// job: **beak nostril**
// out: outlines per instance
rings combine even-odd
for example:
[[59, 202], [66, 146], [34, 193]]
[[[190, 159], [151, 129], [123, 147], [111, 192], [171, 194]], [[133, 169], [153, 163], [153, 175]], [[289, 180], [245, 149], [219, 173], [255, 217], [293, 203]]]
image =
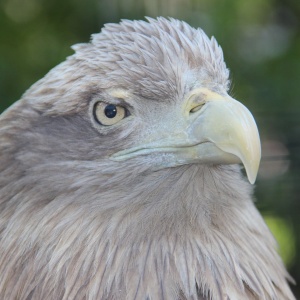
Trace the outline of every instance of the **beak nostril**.
[[200, 110], [205, 104], [206, 103], [203, 103], [195, 107], [190, 110], [190, 113], [194, 113]]

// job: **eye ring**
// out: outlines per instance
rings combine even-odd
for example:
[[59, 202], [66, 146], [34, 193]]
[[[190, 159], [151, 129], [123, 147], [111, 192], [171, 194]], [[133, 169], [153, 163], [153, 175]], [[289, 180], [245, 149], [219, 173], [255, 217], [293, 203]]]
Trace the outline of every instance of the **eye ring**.
[[109, 126], [113, 125], [117, 123], [126, 117], [126, 109], [123, 107], [118, 105], [112, 104], [110, 104], [103, 102], [100, 101], [95, 103], [94, 108], [94, 117], [98, 123], [105, 126]]

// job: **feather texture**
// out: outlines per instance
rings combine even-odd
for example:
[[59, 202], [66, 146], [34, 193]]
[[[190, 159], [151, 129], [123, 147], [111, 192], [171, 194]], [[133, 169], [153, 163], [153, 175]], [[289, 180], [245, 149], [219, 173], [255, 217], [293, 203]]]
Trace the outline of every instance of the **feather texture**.
[[[204, 86], [222, 93], [228, 90], [228, 71], [223, 60], [222, 51], [214, 39], [208, 39], [202, 30], [192, 28], [184, 22], [160, 18], [143, 21], [123, 21], [119, 24], [107, 24], [101, 33], [93, 36], [91, 43], [75, 45], [76, 54], [51, 71], [24, 94], [23, 98], [0, 117], [0, 298], [33, 300], [48, 299], [105, 299], [109, 300], [154, 299], [177, 300], [294, 299], [286, 280], [292, 280], [286, 271], [276, 251], [276, 243], [252, 202], [252, 187], [243, 179], [239, 166], [195, 164], [153, 171], [153, 157], [144, 156], [122, 162], [114, 162], [108, 158], [113, 153], [133, 145], [155, 125], [155, 120], [164, 117], [159, 113], [179, 104], [185, 94], [193, 88]], [[135, 117], [129, 126], [125, 122], [111, 129], [98, 128], [91, 120], [90, 106], [96, 98], [110, 101], [109, 91], [115, 88], [126, 89], [131, 96], [131, 104], [135, 109]], [[162, 153], [156, 160], [158, 164], [169, 158]]]

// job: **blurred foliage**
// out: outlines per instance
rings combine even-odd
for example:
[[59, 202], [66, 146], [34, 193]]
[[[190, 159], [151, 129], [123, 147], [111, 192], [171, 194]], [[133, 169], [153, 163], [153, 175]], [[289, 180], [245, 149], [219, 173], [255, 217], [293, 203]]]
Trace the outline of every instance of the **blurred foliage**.
[[266, 219], [278, 241], [286, 262], [293, 277], [300, 283], [300, 183], [299, 165], [300, 161], [300, 33], [300, 0], [254, 0], [248, 1], [230, 0], [75, 0], [0, 0], [0, 112], [21, 97], [22, 93], [33, 83], [40, 78], [51, 68], [73, 53], [70, 48], [73, 43], [87, 42], [91, 33], [98, 32], [105, 22], [118, 22], [121, 18], [140, 19], [146, 15], [151, 17], [166, 16], [183, 19], [195, 27], [202, 27], [208, 35], [214, 35], [222, 46], [227, 64], [232, 72], [232, 85], [231, 94], [236, 98], [242, 100], [254, 114], [259, 127], [263, 144], [263, 156], [255, 194], [258, 208], [266, 215]]
[[277, 241], [279, 246], [279, 253], [281, 256], [286, 266], [289, 267], [293, 264], [295, 256], [295, 235], [292, 228], [288, 222], [283, 219], [270, 215], [266, 215], [264, 218], [267, 224], [274, 236], [276, 236]]

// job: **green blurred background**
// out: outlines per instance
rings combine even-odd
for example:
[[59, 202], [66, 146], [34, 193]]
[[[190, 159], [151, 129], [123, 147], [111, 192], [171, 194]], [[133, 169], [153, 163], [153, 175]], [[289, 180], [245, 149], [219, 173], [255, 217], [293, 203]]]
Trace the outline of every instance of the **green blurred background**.
[[[231, 71], [232, 85], [231, 94], [246, 104], [255, 117], [261, 134], [263, 155], [255, 193], [256, 203], [279, 243], [279, 250], [292, 276], [300, 283], [300, 174], [299, 170], [300, 154], [300, 0], [294, 0], [121, 0], [0, 0], [0, 112], [20, 98], [23, 92], [50, 69], [73, 53], [70, 46], [76, 43], [89, 41], [90, 34], [98, 32], [105, 22], [117, 22], [121, 19], [141, 19], [145, 16], [168, 16], [178, 18], [186, 21], [195, 27], [202, 27], [208, 35], [214, 35], [223, 48], [226, 62]], [[300, 291], [298, 286], [293, 288], [300, 300]]]

